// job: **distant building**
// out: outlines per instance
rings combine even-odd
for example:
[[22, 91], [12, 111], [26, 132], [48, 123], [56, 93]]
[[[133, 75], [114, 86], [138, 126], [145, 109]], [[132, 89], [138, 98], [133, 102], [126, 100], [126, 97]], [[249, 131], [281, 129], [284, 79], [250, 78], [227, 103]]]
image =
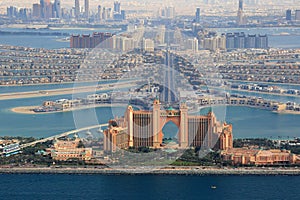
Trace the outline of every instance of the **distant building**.
[[197, 38], [191, 38], [193, 39], [188, 39], [187, 41], [186, 48], [192, 50], [194, 52], [198, 52], [199, 48], [199, 42]]
[[[73, 48], [94, 48], [98, 46], [99, 44], [112, 37], [113, 35], [110, 33], [94, 33], [91, 35], [87, 34], [79, 35], [72, 35], [70, 39], [70, 47]], [[102, 44], [105, 45], [107, 44]], [[108, 47], [107, 45], [106, 47]]]
[[96, 20], [97, 18], [99, 22], [100, 21], [102, 20], [102, 9], [101, 5], [98, 5], [97, 15]]
[[33, 6], [32, 17], [36, 19], [40, 19], [42, 17], [41, 10], [41, 5], [39, 4], [33, 4]]
[[118, 50], [125, 51], [132, 50], [137, 47], [137, 41], [134, 40], [131, 36], [127, 35], [114, 35], [112, 41], [113, 39], [113, 49]]
[[79, 0], [75, 0], [75, 17], [78, 19], [80, 15], [80, 5]]
[[243, 0], [239, 0], [239, 4], [237, 18], [237, 24], [240, 25], [244, 25], [246, 24], [246, 20], [244, 15], [243, 6]]
[[289, 8], [286, 12], [286, 19], [287, 21], [291, 21], [292, 19], [292, 12]]
[[54, 17], [53, 12], [53, 5], [50, 0], [45, 0], [44, 11], [44, 16], [45, 14], [44, 18], [48, 20], [49, 20], [49, 19]]
[[254, 34], [255, 35], [251, 35], [249, 34], [247, 38], [246, 36], [245, 47], [246, 48], [256, 48], [256, 35]]
[[114, 13], [121, 13], [121, 6], [120, 2], [116, 1], [114, 3]]
[[41, 16], [43, 19], [45, 16], [45, 0], [40, 0]]
[[264, 49], [268, 48], [268, 39], [267, 35], [258, 35], [256, 38], [256, 47], [254, 48], [259, 48]]
[[62, 13], [61, 12], [61, 4], [60, 0], [55, 0], [54, 3], [54, 13], [55, 11], [54, 16], [57, 18], [61, 18]]
[[154, 51], [155, 46], [154, 45], [154, 41], [151, 39], [146, 39], [144, 38], [142, 42], [142, 49], [145, 51]]
[[122, 20], [126, 20], [126, 14], [125, 10], [121, 10], [121, 16]]
[[195, 21], [196, 23], [200, 23], [200, 8], [197, 8], [196, 11], [196, 15], [195, 13], [196, 17], [195, 15]]
[[243, 10], [243, 0], [239, 0], [239, 5], [238, 9], [241, 10]]
[[159, 13], [160, 17], [164, 18], [171, 19], [175, 17], [175, 8], [172, 6], [168, 6], [170, 7], [165, 7], [160, 9]]
[[226, 36], [226, 48], [230, 50], [231, 49], [235, 49], [254, 48], [264, 49], [268, 48], [268, 36], [266, 35], [246, 35], [246, 34], [242, 32], [243, 33], [227, 33]]
[[295, 13], [295, 20], [300, 21], [300, 10], [296, 10]]
[[85, 0], [85, 5], [84, 3], [85, 8], [84, 13], [84, 17], [87, 19], [89, 19], [89, 0]]

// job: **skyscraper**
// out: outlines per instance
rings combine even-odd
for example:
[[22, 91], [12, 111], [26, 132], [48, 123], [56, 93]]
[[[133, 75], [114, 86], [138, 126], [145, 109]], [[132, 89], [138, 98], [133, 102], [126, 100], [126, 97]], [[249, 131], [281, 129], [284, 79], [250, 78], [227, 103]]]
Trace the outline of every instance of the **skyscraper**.
[[195, 19], [196, 23], [200, 23], [200, 8], [197, 8], [196, 11], [196, 18]]
[[32, 15], [33, 18], [40, 19], [41, 17], [41, 5], [39, 4], [33, 4], [33, 8]]
[[239, 10], [243, 10], [243, 0], [239, 0]]
[[101, 5], [98, 5], [97, 17], [99, 21], [102, 19], [102, 9]]
[[295, 13], [295, 20], [300, 21], [300, 10], [296, 10]]
[[50, 0], [45, 0], [44, 3], [45, 3], [44, 8], [45, 19], [48, 19], [53, 18], [53, 5]]
[[290, 21], [291, 19], [292, 21], [292, 12], [289, 8], [286, 12], [286, 20]]
[[41, 18], [44, 18], [45, 16], [45, 4], [44, 0], [40, 0], [40, 4], [41, 14]]
[[116, 1], [114, 3], [114, 12], [117, 13], [121, 13], [121, 7], [120, 2]]
[[125, 10], [121, 10], [121, 16], [122, 20], [126, 20], [126, 14]]
[[239, 4], [237, 18], [237, 24], [240, 25], [245, 25], [245, 19], [243, 11], [243, 0], [239, 0]]
[[55, 14], [56, 16], [54, 17], [58, 18], [61, 18], [61, 4], [60, 0], [55, 0], [54, 5]]
[[84, 9], [85, 13], [85, 18], [88, 19], [89, 19], [89, 0], [85, 0], [85, 11]]
[[79, 0], [75, 0], [75, 17], [78, 18], [79, 18], [80, 14], [80, 7]]

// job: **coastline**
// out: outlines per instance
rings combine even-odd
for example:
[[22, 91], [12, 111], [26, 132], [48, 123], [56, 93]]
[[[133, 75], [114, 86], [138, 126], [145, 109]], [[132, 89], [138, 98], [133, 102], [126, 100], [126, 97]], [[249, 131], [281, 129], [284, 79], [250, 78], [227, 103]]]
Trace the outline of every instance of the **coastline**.
[[157, 168], [153, 168], [153, 170], [148, 170], [136, 168], [125, 169], [123, 168], [105, 168], [101, 169], [97, 168], [74, 168], [68, 167], [64, 168], [42, 167], [29, 167], [25, 168], [17, 167], [12, 168], [0, 168], [0, 174], [88, 174], [111, 175], [185, 175], [194, 176], [217, 175], [230, 175], [247, 176], [251, 175], [264, 176], [300, 176], [300, 169], [292, 168], [282, 168], [278, 169], [272, 168], [222, 168], [200, 167], [175, 167], [171, 169]]
[[112, 90], [118, 88], [129, 88], [135, 86], [136, 86], [135, 81], [130, 81], [126, 82], [121, 82], [117, 83], [112, 86], [109, 85], [113, 85], [109, 83], [100, 85], [101, 86], [100, 88], [95, 86], [76, 87], [59, 89], [47, 90], [36, 91], [22, 92], [8, 93], [0, 94], [0, 100], [20, 99], [29, 98], [41, 97], [48, 96], [56, 96], [70, 94], [83, 93], [99, 91], [103, 91]]
[[[59, 111], [43, 112], [35, 112], [31, 110], [40, 106], [29, 106], [15, 107], [10, 109], [10, 111], [15, 113], [22, 114], [46, 114], [59, 113], [68, 112], [72, 111], [89, 109], [93, 108], [104, 107], [122, 107], [127, 105], [125, 104], [112, 104], [108, 103], [110, 104], [96, 104], [85, 106], [80, 107], [76, 107]], [[258, 107], [246, 105], [231, 105], [227, 104], [229, 105], [219, 105], [201, 106], [199, 109], [199, 110], [193, 112], [198, 112], [202, 109], [209, 107], [226, 106], [232, 106], [245, 107], [252, 108], [269, 111], [275, 114], [283, 114], [300, 115], [300, 112], [288, 110], [280, 111], [274, 111], [262, 108], [263, 107]]]
[[35, 112], [31, 110], [40, 106], [31, 106], [15, 107], [10, 109], [10, 111], [15, 113], [22, 114], [47, 114], [58, 113], [69, 112], [78, 110], [82, 110], [95, 108], [100, 107], [120, 107], [127, 106], [127, 104], [95, 104], [86, 106], [79, 107], [75, 107], [70, 109], [60, 110], [62, 111], [44, 112]]

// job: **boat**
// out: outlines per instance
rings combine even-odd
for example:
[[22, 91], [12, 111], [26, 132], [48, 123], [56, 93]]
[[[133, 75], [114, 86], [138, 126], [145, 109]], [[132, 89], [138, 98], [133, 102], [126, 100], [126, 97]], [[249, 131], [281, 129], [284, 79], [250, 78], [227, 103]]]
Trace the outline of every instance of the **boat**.
[[211, 189], [216, 189], [217, 188], [214, 184], [213, 186], [212, 184]]

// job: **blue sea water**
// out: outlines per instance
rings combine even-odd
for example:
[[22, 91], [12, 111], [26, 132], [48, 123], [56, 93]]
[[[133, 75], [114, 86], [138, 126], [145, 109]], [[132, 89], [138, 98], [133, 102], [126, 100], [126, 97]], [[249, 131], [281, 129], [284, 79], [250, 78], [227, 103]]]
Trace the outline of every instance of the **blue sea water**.
[[[220, 33], [233, 32], [244, 32], [247, 34], [269, 34], [269, 47], [288, 49], [287, 48], [300, 48], [300, 28], [249, 28], [251, 29], [243, 28], [229, 28], [231, 29], [223, 28], [213, 29]], [[18, 46], [22, 46], [38, 48], [47, 48], [51, 49], [62, 48], [69, 48], [70, 46], [68, 41], [61, 42], [60, 40], [65, 38], [65, 36], [52, 36], [30, 35], [1, 35], [0, 40], [0, 44], [4, 44]], [[74, 34], [91, 34], [94, 32], [105, 32], [109, 31], [115, 33], [119, 32], [120, 30], [94, 29], [78, 29], [74, 28], [70, 29], [66, 29], [44, 30], [29, 30], [17, 28], [5, 28], [4, 31], [21, 32], [56, 32]], [[281, 33], [288, 33], [291, 35], [278, 35]]]
[[[114, 80], [105, 80], [103, 81], [99, 81], [98, 83], [92, 82], [85, 82], [73, 83], [55, 84], [43, 84], [36, 86], [38, 85], [30, 85], [14, 86], [16, 85], [8, 86], [0, 86], [0, 94], [6, 93], [23, 92], [34, 91], [49, 90], [60, 89], [76, 87], [93, 86], [97, 87], [97, 84], [102, 84], [100, 83], [107, 84], [117, 82]], [[122, 82], [122, 79], [121, 81], [118, 82]]]
[[[71, 95], [60, 95], [60, 96], [25, 99], [7, 100], [0, 101], [0, 136], [8, 135], [17, 136], [32, 136], [37, 138], [55, 135], [64, 132], [75, 129], [77, 127], [74, 122], [73, 114], [77, 114], [75, 116], [79, 116], [79, 124], [84, 125], [94, 125], [93, 122], [87, 122], [95, 116], [98, 123], [107, 123], [107, 121], [115, 116], [123, 116], [126, 107], [114, 108], [99, 108], [75, 111], [74, 113], [70, 112], [43, 114], [38, 115], [34, 114], [22, 114], [14, 113], [9, 109], [20, 106], [24, 106], [41, 105], [44, 100], [56, 100], [62, 98], [71, 98]], [[235, 138], [254, 137], [267, 138], [288, 137], [299, 137], [299, 128], [300, 115], [281, 114], [273, 113], [269, 111], [245, 107], [241, 107], [227, 106], [225, 119], [228, 123], [232, 123], [234, 128], [233, 131]], [[74, 120], [78, 123], [78, 117]], [[224, 117], [223, 114], [220, 118]]]
[[[260, 27], [258, 28], [219, 28], [215, 29], [219, 34], [223, 33], [242, 32], [246, 33], [247, 34], [267, 34], [269, 38], [269, 46], [275, 48], [280, 48], [287, 49], [291, 48], [291, 49], [300, 47], [300, 28], [281, 27], [279, 28], [264, 28]], [[290, 35], [280, 35], [283, 33], [287, 33]]]
[[[35, 35], [1, 35], [0, 38], [0, 44], [3, 44], [16, 46], [20, 46], [36, 48], [58, 49], [59, 48], [69, 48], [70, 46], [70, 42], [68, 41], [64, 41], [62, 40], [66, 38], [66, 36], [55, 36]], [[34, 32], [51, 33], [55, 32], [73, 34], [91, 34], [94, 32], [110, 32], [115, 33], [121, 31], [115, 29], [109, 30], [101, 28], [87, 29], [74, 28], [70, 29], [57, 28], [57, 29], [35, 30], [30, 30], [19, 28], [3, 28], [2, 31], [17, 32]]]
[[[300, 196], [299, 185], [300, 187], [300, 181], [299, 177], [279, 176], [187, 176], [180, 176], [170, 175], [166, 176], [156, 175], [145, 175], [135, 176], [121, 175], [117, 176], [105, 175], [75, 175], [53, 174], [40, 175], [38, 174], [20, 174], [16, 175], [12, 174], [6, 175], [7, 174], [0, 175], [1, 181], [1, 185], [0, 189], [1, 195], [1, 199], [44, 199], [69, 200], [73, 199], [84, 200], [92, 200], [101, 199], [105, 200], [120, 199], [134, 199], [132, 200], [148, 199], [201, 200], [251, 200], [255, 199], [270, 200], [298, 200]], [[211, 189], [212, 184], [216, 186], [216, 189]]]

